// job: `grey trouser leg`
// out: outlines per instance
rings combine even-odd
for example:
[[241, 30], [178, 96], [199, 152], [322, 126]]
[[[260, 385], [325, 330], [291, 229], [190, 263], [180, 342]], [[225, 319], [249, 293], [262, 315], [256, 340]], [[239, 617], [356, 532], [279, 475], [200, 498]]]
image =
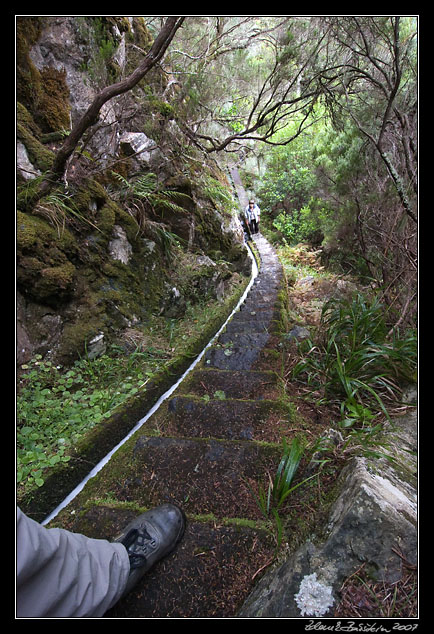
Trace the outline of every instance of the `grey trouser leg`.
[[120, 598], [128, 578], [130, 567], [127, 551], [122, 544], [88, 538], [83, 535], [56, 528], [48, 529], [29, 518], [18, 509], [16, 543], [17, 541], [17, 617], [100, 617]]

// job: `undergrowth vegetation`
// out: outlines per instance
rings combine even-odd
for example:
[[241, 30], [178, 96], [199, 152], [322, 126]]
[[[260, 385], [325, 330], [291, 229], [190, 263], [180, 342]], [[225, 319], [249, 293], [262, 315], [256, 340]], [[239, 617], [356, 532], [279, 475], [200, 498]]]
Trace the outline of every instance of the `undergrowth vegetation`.
[[40, 355], [24, 366], [17, 403], [17, 484], [43, 486], [45, 469], [62, 462], [68, 462], [70, 458], [67, 452], [86, 432], [111, 415], [114, 409], [140, 390], [167, 357], [164, 351], [150, 348], [146, 352], [137, 350], [133, 354], [126, 356], [116, 349], [96, 359], [83, 358], [68, 369], [53, 365], [50, 361], [42, 361]]
[[[122, 345], [112, 344], [105, 353], [95, 359], [85, 355], [69, 367], [62, 367], [37, 355], [29, 362], [21, 367], [16, 401], [17, 421], [16, 441], [17, 481], [20, 495], [37, 487], [42, 487], [50, 470], [60, 462], [69, 462], [71, 449], [93, 428], [108, 419], [116, 409], [140, 391], [146, 389], [146, 384], [164, 370], [174, 358], [183, 355], [189, 356], [191, 347], [201, 334], [209, 329], [210, 310], [224, 312], [226, 303], [221, 304], [216, 308], [214, 300], [205, 300], [187, 306], [184, 317], [177, 319], [154, 315], [145, 328], [127, 329]], [[241, 292], [240, 281], [238, 278], [227, 298], [228, 303]]]
[[371, 426], [377, 414], [384, 414], [388, 419], [387, 404], [398, 399], [403, 383], [408, 383], [416, 380], [417, 340], [413, 330], [403, 334], [394, 333], [389, 340], [383, 305], [375, 298], [370, 300], [358, 294], [349, 300], [332, 298], [324, 304], [321, 317], [320, 335], [316, 344], [309, 338], [300, 344], [301, 359], [293, 370], [293, 378], [304, 376], [312, 390], [320, 395], [320, 399], [337, 402], [342, 416], [341, 426], [345, 428], [356, 426]]
[[285, 269], [290, 299], [290, 319], [296, 324], [305, 326], [309, 336], [293, 345], [288, 352], [285, 373], [287, 391], [312, 407], [333, 430], [333, 439], [325, 435], [316, 438], [315, 460], [320, 468], [335, 458], [340, 460], [353, 455], [390, 458], [385, 430], [395, 417], [403, 414], [411, 404], [404, 402], [405, 389], [417, 382], [417, 332], [413, 329], [392, 327], [393, 320], [381, 295], [362, 285], [353, 277], [338, 275], [320, 264], [322, 252], [305, 244], [277, 246], [280, 259]]
[[276, 541], [276, 552], [280, 548], [284, 532], [284, 522], [279, 513], [281, 508], [289, 496], [297, 489], [313, 478], [318, 476], [317, 472], [294, 485], [294, 480], [301, 461], [306, 449], [306, 444], [305, 439], [301, 439], [296, 436], [289, 445], [284, 437], [283, 440], [283, 452], [282, 457], [277, 467], [274, 477], [268, 474], [268, 485], [264, 486], [259, 482], [257, 494], [249, 487], [250, 490], [257, 503], [260, 510], [266, 520], [272, 517], [274, 521], [274, 530]]

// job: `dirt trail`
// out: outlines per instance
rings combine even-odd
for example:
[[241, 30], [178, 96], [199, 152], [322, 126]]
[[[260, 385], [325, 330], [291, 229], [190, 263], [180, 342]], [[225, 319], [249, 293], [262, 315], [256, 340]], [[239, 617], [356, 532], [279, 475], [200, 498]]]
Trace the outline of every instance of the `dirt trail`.
[[281, 353], [278, 346], [280, 307], [279, 298], [284, 273], [274, 250], [262, 235], [256, 233], [254, 240], [260, 260], [259, 273], [245, 302], [196, 367], [173, 394], [130, 440], [126, 442], [110, 461], [59, 516], [63, 527], [92, 536], [110, 539], [141, 510], [166, 502], [178, 504], [186, 512], [188, 523], [184, 538], [176, 552], [157, 564], [133, 592], [106, 614], [106, 618], [225, 618], [234, 616], [260, 576], [258, 572], [271, 560], [275, 546], [273, 537], [264, 527], [263, 518], [249, 488], [266, 481], [267, 471], [274, 471], [281, 457], [280, 439], [291, 431], [290, 414], [280, 396]]

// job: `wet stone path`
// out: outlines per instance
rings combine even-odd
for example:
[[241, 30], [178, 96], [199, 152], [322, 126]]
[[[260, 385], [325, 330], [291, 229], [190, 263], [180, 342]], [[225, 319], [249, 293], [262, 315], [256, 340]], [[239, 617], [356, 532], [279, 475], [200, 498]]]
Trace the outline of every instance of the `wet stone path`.
[[283, 278], [282, 268], [271, 246], [261, 234], [255, 234], [254, 241], [260, 261], [259, 273], [244, 303], [194, 369], [171, 396], [115, 454], [107, 465], [89, 481], [83, 490], [61, 513], [62, 526], [91, 536], [110, 539], [141, 510], [167, 502], [181, 506], [187, 517], [186, 533], [177, 550], [155, 566], [136, 588], [105, 615], [109, 618], [229, 618], [235, 615], [259, 578], [261, 569], [269, 563], [274, 551], [274, 538], [265, 528], [260, 510], [251, 492], [259, 482], [266, 483], [268, 471], [274, 471], [281, 457], [281, 439], [291, 431], [290, 413], [282, 395], [280, 374], [282, 363], [279, 341], [280, 311], [279, 293]]

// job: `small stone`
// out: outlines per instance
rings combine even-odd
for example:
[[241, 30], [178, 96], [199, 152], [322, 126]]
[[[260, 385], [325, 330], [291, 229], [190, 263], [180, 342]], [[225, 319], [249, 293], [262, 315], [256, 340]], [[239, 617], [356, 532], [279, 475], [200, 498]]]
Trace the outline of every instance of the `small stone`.
[[289, 333], [285, 335], [285, 339], [290, 340], [295, 340], [293, 339], [299, 340], [306, 339], [310, 337], [310, 333], [308, 329], [303, 327], [297, 326], [295, 326]]
[[113, 229], [113, 234], [114, 238], [109, 244], [109, 251], [110, 255], [113, 259], [121, 261], [124, 264], [128, 264], [132, 253], [132, 248], [130, 243], [128, 242], [126, 234], [123, 228], [116, 224]]
[[104, 333], [100, 333], [90, 341], [88, 345], [87, 357], [91, 360], [96, 358], [100, 356], [105, 352], [106, 348], [106, 344], [104, 340]]

